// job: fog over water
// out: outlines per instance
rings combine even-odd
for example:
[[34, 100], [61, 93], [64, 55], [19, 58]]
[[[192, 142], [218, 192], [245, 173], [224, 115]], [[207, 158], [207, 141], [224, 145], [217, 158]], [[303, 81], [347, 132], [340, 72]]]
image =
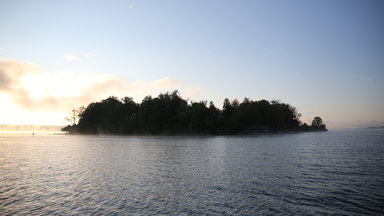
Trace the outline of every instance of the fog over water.
[[165, 136], [88, 136], [62, 135], [0, 135], [0, 215], [73, 215], [77, 214], [88, 215], [92, 214], [107, 215], [155, 215], [159, 214], [184, 215], [198, 214], [217, 215], [331, 215], [376, 215], [384, 213], [384, 130], [380, 129], [366, 130], [334, 131], [319, 133], [307, 133], [261, 136], [209, 136], [205, 137]]

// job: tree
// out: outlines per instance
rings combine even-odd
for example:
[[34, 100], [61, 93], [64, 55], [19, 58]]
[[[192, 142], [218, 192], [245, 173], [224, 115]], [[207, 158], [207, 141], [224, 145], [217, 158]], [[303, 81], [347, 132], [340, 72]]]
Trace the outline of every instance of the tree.
[[163, 93], [153, 98], [150, 95], [144, 98], [141, 103], [135, 103], [131, 97], [124, 97], [120, 99], [113, 97], [89, 104], [86, 108], [82, 107], [73, 110], [70, 116], [66, 118], [71, 124], [62, 130], [72, 133], [86, 133], [93, 134], [97, 133], [118, 134], [244, 134], [265, 133], [285, 131], [326, 131], [325, 125], [320, 117], [315, 117], [311, 126], [305, 124], [300, 126], [300, 115], [294, 106], [276, 101], [270, 101], [265, 100], [253, 101], [246, 97], [242, 103], [235, 99], [231, 102], [228, 98], [225, 99], [221, 110], [216, 108], [212, 101], [207, 107], [207, 101], [193, 102], [190, 103], [182, 98], [177, 91]]
[[223, 110], [230, 109], [231, 108], [231, 104], [229, 99], [227, 98], [225, 98], [223, 104]]
[[313, 119], [312, 123], [312, 127], [319, 128], [323, 125], [323, 122], [321, 118], [317, 116]]
[[72, 110], [71, 115], [66, 117], [65, 120], [71, 124], [69, 125], [76, 125], [78, 122], [82, 113], [84, 112], [85, 108], [82, 106], [77, 109], [78, 110], [74, 109]]
[[317, 131], [327, 131], [326, 125], [324, 124], [323, 123], [322, 119], [319, 117], [317, 116], [313, 119], [312, 124], [311, 126], [312, 130]]
[[73, 109], [71, 113], [71, 115], [66, 117], [65, 120], [69, 122], [69, 125], [68, 125], [60, 130], [73, 134], [78, 133], [78, 124], [80, 120], [83, 113], [84, 113], [85, 109], [83, 106], [82, 106], [77, 109]]
[[132, 97], [124, 97], [120, 100], [125, 104], [133, 104], [136, 102], [134, 102]]

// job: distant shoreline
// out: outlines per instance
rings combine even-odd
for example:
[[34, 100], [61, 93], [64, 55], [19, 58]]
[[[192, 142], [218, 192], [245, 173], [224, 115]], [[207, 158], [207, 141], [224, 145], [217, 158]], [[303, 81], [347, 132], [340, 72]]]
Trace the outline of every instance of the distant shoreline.
[[371, 127], [367, 127], [364, 129], [384, 129], [384, 126], [372, 126]]
[[4, 124], [0, 124], [0, 133], [4, 134], [5, 133], [27, 133], [25, 134], [32, 133], [63, 133], [63, 131], [61, 130], [63, 127], [64, 126], [52, 125], [22, 125]]

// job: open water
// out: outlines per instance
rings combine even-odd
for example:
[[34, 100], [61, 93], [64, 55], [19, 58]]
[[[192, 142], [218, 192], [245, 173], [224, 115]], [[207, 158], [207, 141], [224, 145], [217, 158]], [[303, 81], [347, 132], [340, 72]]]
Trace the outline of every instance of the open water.
[[355, 130], [261, 136], [176, 137], [150, 137], [43, 135], [0, 135], [0, 215], [174, 215], [377, 215], [384, 214], [384, 130]]

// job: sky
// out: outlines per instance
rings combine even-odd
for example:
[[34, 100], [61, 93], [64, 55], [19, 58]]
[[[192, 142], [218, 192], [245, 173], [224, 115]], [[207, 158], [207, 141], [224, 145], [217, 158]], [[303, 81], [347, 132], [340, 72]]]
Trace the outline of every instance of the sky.
[[158, 0], [64, 1], [38, 0], [0, 0], [0, 124], [66, 125], [65, 118], [73, 109], [114, 95], [118, 97], [131, 96], [138, 103], [147, 95], [156, 96], [160, 93], [177, 89], [183, 98], [195, 101], [212, 100], [220, 109], [225, 98], [242, 100], [245, 96], [253, 100], [276, 100], [293, 105], [302, 114], [301, 121], [308, 123], [316, 116], [320, 116], [330, 129], [384, 124], [384, 2], [380, 0], [317, 0], [313, 1], [299, 0], [232, 1], [204, 0], [184, 1]]

